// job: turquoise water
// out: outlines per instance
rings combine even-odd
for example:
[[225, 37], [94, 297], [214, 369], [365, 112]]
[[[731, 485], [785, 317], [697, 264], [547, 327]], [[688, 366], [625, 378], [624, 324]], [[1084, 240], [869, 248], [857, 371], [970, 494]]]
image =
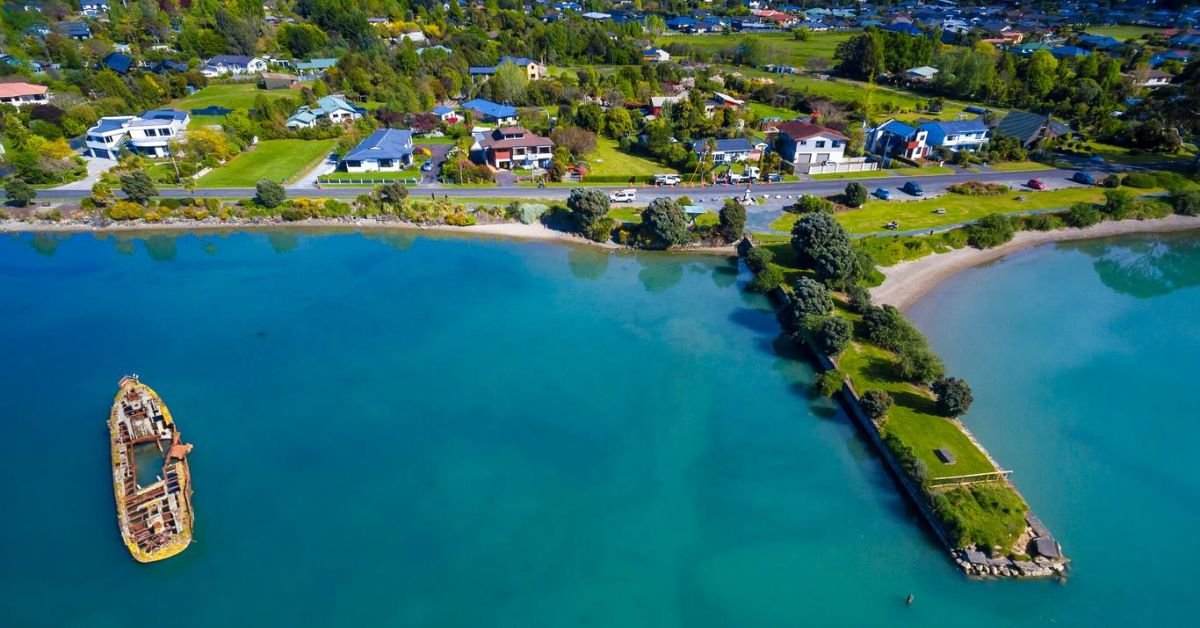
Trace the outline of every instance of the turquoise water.
[[[1197, 356], [1195, 287], [1141, 298], [1142, 282], [1109, 267], [1136, 268], [1137, 252], [1104, 261], [1107, 249], [1042, 249], [960, 276], [918, 307], [918, 316], [954, 370], [971, 379], [979, 399], [969, 419], [1077, 561], [1070, 582], [968, 582], [952, 569], [841, 413], [807, 393], [813, 372], [788, 354], [762, 301], [739, 291], [747, 276], [724, 259], [607, 254], [553, 244], [414, 237], [274, 233], [116, 239], [81, 235], [0, 237], [0, 293], [4, 294], [0, 388], [8, 402], [0, 458], [10, 512], [0, 520], [5, 566], [0, 572], [0, 625], [118, 626], [144, 620], [148, 606], [170, 599], [172, 625], [602, 626], [971, 625], [1182, 623], [1188, 594], [1187, 563], [1200, 554], [1185, 529], [1196, 524], [1196, 480], [1183, 445], [1198, 430], [1184, 394], [1149, 396], [1150, 386], [1166, 381], [1185, 391], [1186, 360], [1164, 370], [1163, 357]], [[176, 559], [145, 566], [131, 560], [116, 533], [104, 421], [120, 375], [135, 371], [164, 396], [193, 451], [197, 543]], [[1198, 278], [1196, 248], [1169, 247], [1173, 270], [1161, 275], [1176, 286]], [[1071, 316], [1053, 316], [1015, 295], [1037, 288], [1043, 307], [1069, 302]], [[1029, 380], [1018, 363], [1028, 355], [1043, 362]], [[1032, 330], [1030, 347], [1013, 341]]]

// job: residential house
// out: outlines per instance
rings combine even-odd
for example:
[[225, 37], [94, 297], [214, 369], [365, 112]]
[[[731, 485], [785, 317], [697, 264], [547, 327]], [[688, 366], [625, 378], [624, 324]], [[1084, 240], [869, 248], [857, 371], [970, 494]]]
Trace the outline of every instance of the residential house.
[[188, 72], [188, 65], [185, 63], [169, 60], [164, 60], [154, 64], [150, 69], [152, 73], [161, 74], [166, 74], [171, 72], [180, 73]]
[[493, 123], [500, 126], [513, 125], [517, 124], [517, 109], [511, 106], [498, 104], [484, 99], [476, 98], [461, 104], [461, 108], [466, 111], [470, 111], [473, 115], [475, 122]]
[[668, 107], [687, 100], [687, 95], [677, 95], [675, 96], [652, 96], [649, 114], [656, 117], [661, 115], [664, 108]]
[[90, 18], [97, 18], [107, 14], [109, 5], [107, 0], [81, 0], [80, 7], [80, 16]]
[[339, 125], [350, 123], [362, 117], [364, 111], [349, 103], [340, 96], [326, 96], [319, 99], [314, 106], [302, 106], [285, 122], [288, 129], [313, 128], [321, 124]]
[[992, 134], [996, 136], [1004, 136], [1017, 138], [1027, 148], [1035, 146], [1043, 140], [1070, 134], [1070, 126], [1047, 115], [1021, 111], [1011, 111], [992, 130]]
[[128, 74], [134, 64], [133, 58], [126, 54], [116, 52], [112, 52], [104, 57], [100, 63], [101, 67], [111, 70], [117, 74], [124, 75]]
[[525, 71], [528, 80], [533, 81], [542, 79], [547, 77], [547, 67], [543, 64], [535, 60], [525, 57], [502, 56], [496, 66], [473, 66], [469, 68], [469, 74], [473, 76], [490, 76], [494, 74], [499, 66], [507, 63], [511, 63], [521, 68]]
[[211, 78], [228, 75], [238, 75], [250, 73], [260, 73], [267, 70], [266, 61], [260, 58], [243, 55], [218, 55], [209, 59], [202, 70], [203, 75]]
[[324, 75], [328, 69], [335, 67], [338, 61], [338, 58], [315, 58], [310, 60], [299, 61], [295, 63], [296, 70], [300, 77], [305, 78], [311, 78], [320, 77]]
[[438, 116], [441, 121], [446, 124], [454, 124], [460, 121], [460, 118], [454, 108], [446, 105], [442, 105], [436, 107], [431, 110], [431, 114]]
[[511, 169], [516, 167], [541, 168], [548, 168], [552, 160], [554, 144], [552, 140], [537, 135], [519, 126], [510, 126], [497, 129], [484, 137], [472, 151], [481, 154], [486, 163], [498, 169]]
[[413, 149], [412, 130], [388, 129], [379, 129], [365, 139], [343, 156], [340, 163], [347, 172], [392, 172], [404, 170], [412, 164]]
[[711, 152], [713, 163], [717, 165], [728, 164], [750, 160], [754, 147], [746, 138], [733, 138], [731, 139], [717, 139], [710, 142], [706, 140], [698, 140], [693, 145], [694, 152], [702, 159]]
[[772, 24], [778, 28], [789, 28], [798, 23], [798, 19], [792, 15], [781, 11], [770, 9], [751, 10], [751, 13], [761, 20]]
[[797, 170], [806, 170], [811, 166], [823, 164], [828, 161], [838, 162], [842, 160], [848, 138], [840, 132], [822, 126], [800, 121], [790, 121], [776, 124], [778, 149], [783, 158], [792, 163]]
[[892, 119], [868, 131], [866, 135], [865, 150], [869, 153], [890, 157], [898, 156], [911, 160], [924, 159], [929, 151], [927, 131], [896, 120]]
[[919, 129], [927, 133], [926, 143], [931, 147], [938, 148], [954, 152], [962, 151], [975, 152], [983, 148], [989, 142], [989, 129], [981, 117], [971, 120], [941, 121], [924, 122], [919, 125]]
[[699, 21], [693, 18], [680, 16], [672, 18], [665, 21], [666, 28], [677, 31], [687, 32], [696, 28], [699, 23]]
[[1138, 86], [1152, 89], [1161, 87], [1168, 86], [1172, 83], [1174, 77], [1169, 73], [1160, 70], [1152, 69], [1141, 75], [1137, 74], [1126, 74], [1129, 78], [1133, 79]]
[[907, 34], [911, 36], [918, 36], [924, 33], [920, 28], [910, 23], [899, 22], [884, 26], [882, 30], [887, 31]]
[[657, 63], [670, 61], [671, 57], [670, 53], [660, 48], [652, 47], [643, 50], [643, 62]]
[[719, 92], [714, 92], [712, 97], [707, 100], [705, 104], [706, 112], [710, 117], [717, 108], [737, 109], [743, 109], [747, 103], [743, 100], [737, 99], [727, 94]]
[[82, 22], [60, 22], [59, 27], [60, 33], [71, 39], [80, 41], [90, 39], [91, 33], [89, 25]]
[[1121, 41], [1109, 36], [1105, 36], [1086, 34], [1078, 38], [1079, 46], [1092, 50], [1109, 51], [1119, 50], [1124, 45]]
[[926, 83], [932, 82], [939, 71], [938, 69], [930, 66], [921, 66], [908, 69], [905, 73], [905, 77], [908, 81]]
[[264, 72], [260, 76], [259, 85], [266, 90], [294, 89], [299, 87], [299, 83], [298, 79], [295, 75], [283, 73]]
[[1071, 46], [1061, 46], [1050, 49], [1050, 53], [1057, 59], [1063, 59], [1081, 57], [1085, 57], [1091, 54], [1089, 50], [1076, 46]]
[[1173, 50], [1165, 52], [1159, 53], [1152, 56], [1150, 62], [1151, 67], [1158, 67], [1168, 62], [1177, 62], [1183, 64], [1189, 63], [1192, 59], [1192, 53], [1184, 50]]
[[96, 158], [116, 159], [122, 149], [154, 157], [164, 157], [169, 155], [169, 144], [181, 137], [190, 121], [189, 114], [180, 110], [150, 110], [139, 116], [109, 116], [100, 118], [96, 125], [88, 129], [85, 138], [85, 153]]
[[9, 83], [0, 83], [0, 104], [8, 104], [19, 108], [24, 106], [48, 104], [49, 100], [48, 87], [24, 82], [13, 82]]

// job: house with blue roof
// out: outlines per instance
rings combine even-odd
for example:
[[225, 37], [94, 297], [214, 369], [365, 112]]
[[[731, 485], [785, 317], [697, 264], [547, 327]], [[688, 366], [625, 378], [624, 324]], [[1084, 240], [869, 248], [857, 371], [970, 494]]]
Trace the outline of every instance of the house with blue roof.
[[90, 18], [98, 18], [107, 14], [109, 5], [107, 0], [81, 0], [80, 7], [80, 16]]
[[679, 31], [686, 31], [690, 29], [694, 29], [699, 23], [699, 21], [693, 18], [684, 16], [670, 18], [664, 22], [668, 29]]
[[59, 24], [59, 29], [62, 34], [68, 38], [81, 41], [86, 40], [91, 38], [91, 32], [88, 24], [81, 22], [63, 22]]
[[[755, 148], [746, 138], [733, 138], [731, 139], [719, 139], [713, 140], [711, 150], [712, 160], [715, 165], [728, 164], [750, 160]], [[693, 145], [693, 150], [702, 160], [710, 151], [709, 142], [705, 140], [698, 140]]]
[[894, 23], [883, 27], [882, 30], [891, 32], [902, 33], [912, 36], [922, 35], [924, 31], [910, 23], [900, 22], [898, 23]]
[[414, 149], [411, 130], [391, 129], [380, 129], [373, 133], [344, 155], [339, 162], [346, 172], [354, 173], [365, 172], [394, 172], [404, 170], [412, 164]]
[[1085, 57], [1091, 55], [1090, 51], [1077, 46], [1071, 46], [1061, 46], [1050, 49], [1050, 53], [1057, 59], [1061, 59], [1081, 57]]
[[868, 153], [886, 156], [898, 156], [911, 160], [923, 159], [928, 152], [927, 137], [928, 133], [906, 123], [891, 119], [868, 131], [866, 135], [865, 149]]
[[1088, 49], [1106, 51], [1117, 50], [1125, 46], [1122, 42], [1110, 36], [1105, 36], [1085, 34], [1079, 37], [1078, 41], [1080, 46]]
[[314, 106], [300, 106], [286, 122], [287, 129], [296, 130], [304, 128], [313, 128], [321, 124], [338, 125], [348, 124], [362, 117], [363, 110], [349, 103], [341, 96], [332, 95], [320, 98]]
[[1178, 34], [1169, 40], [1170, 45], [1176, 47], [1181, 47], [1185, 48], [1190, 47], [1200, 47], [1200, 33], [1192, 32]]
[[100, 64], [102, 68], [110, 69], [118, 74], [123, 75], [128, 74], [133, 66], [134, 62], [133, 58], [128, 55], [117, 52], [114, 52], [107, 55], [101, 60]]
[[1157, 67], [1169, 62], [1174, 61], [1185, 64], [1190, 62], [1193, 57], [1192, 53], [1182, 50], [1174, 50], [1156, 54], [1151, 57], [1150, 64], [1151, 67]]
[[299, 76], [309, 78], [322, 76], [330, 69], [336, 66], [338, 58], [314, 58], [309, 60], [297, 61], [295, 64], [296, 71]]
[[461, 108], [472, 113], [476, 122], [492, 123], [501, 126], [517, 124], [517, 111], [515, 107], [500, 104], [478, 98], [462, 103]]
[[181, 138], [191, 120], [187, 112], [169, 109], [147, 111], [139, 116], [108, 116], [100, 118], [94, 126], [88, 129], [85, 138], [85, 153], [95, 158], [117, 159], [122, 150], [154, 157], [164, 157], [170, 155], [170, 144]]
[[989, 141], [989, 129], [981, 117], [970, 120], [942, 121], [924, 122], [919, 125], [919, 130], [928, 133], [926, 142], [930, 147], [939, 148], [956, 152], [960, 151], [975, 152], [983, 148]]
[[670, 61], [671, 57], [670, 53], [660, 48], [655, 47], [651, 47], [643, 50], [643, 61], [650, 63], [658, 63]]
[[989, 129], [981, 118], [970, 120], [944, 121], [926, 121], [914, 126], [895, 120], [890, 120], [867, 132], [865, 148], [868, 152], [885, 156], [897, 156], [912, 160], [926, 158], [936, 149], [954, 152], [962, 151], [975, 152], [983, 148], [989, 141]]
[[455, 108], [445, 105], [440, 105], [432, 109], [430, 113], [439, 117], [442, 122], [446, 124], [456, 124], [460, 119]]

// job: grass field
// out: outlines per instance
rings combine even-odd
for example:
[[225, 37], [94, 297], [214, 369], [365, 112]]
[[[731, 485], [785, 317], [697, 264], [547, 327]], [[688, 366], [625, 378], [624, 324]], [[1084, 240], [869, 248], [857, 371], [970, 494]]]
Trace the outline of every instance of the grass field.
[[891, 171], [887, 170], [871, 170], [867, 171], [862, 171], [838, 173], [828, 173], [811, 175], [811, 179], [816, 180], [840, 180], [859, 179], [882, 178], [887, 178], [892, 176]]
[[915, 176], [926, 176], [952, 174], [955, 173], [954, 169], [946, 166], [931, 166], [927, 167], [913, 167], [895, 168], [888, 171], [894, 175], [910, 177]]
[[[850, 233], [874, 233], [883, 231], [885, 224], [891, 221], [899, 222], [899, 230], [930, 229], [971, 221], [992, 213], [1016, 213], [1070, 206], [1078, 202], [1102, 203], [1104, 190], [1098, 187], [1082, 187], [1048, 191], [1015, 190], [1001, 196], [979, 197], [948, 193], [934, 198], [903, 202], [870, 200], [861, 208], [840, 213], [836, 217]], [[1147, 194], [1158, 190], [1133, 190], [1137, 194]], [[944, 208], [947, 213], [939, 215], [933, 212]], [[1027, 199], [1018, 202], [1017, 197]]]
[[1033, 171], [1053, 169], [1051, 166], [1037, 162], [1027, 161], [1021, 161], [1017, 162], [1002, 162], [988, 164], [992, 170], [1010, 172]]
[[779, 118], [783, 120], [789, 120], [803, 114], [792, 110], [768, 105], [756, 102], [749, 102], [746, 106], [752, 115], [762, 118]]
[[789, 33], [735, 34], [706, 34], [690, 35], [672, 34], [659, 37], [656, 41], [656, 46], [665, 47], [673, 43], [686, 44], [706, 54], [712, 54], [719, 51], [734, 49], [742, 44], [746, 38], [753, 37], [763, 42], [766, 50], [765, 63], [805, 67], [811, 58], [822, 58], [832, 60], [837, 45], [853, 37], [856, 32], [825, 32], [811, 34], [809, 41], [798, 41]]
[[263, 140], [254, 149], [238, 155], [221, 167], [198, 180], [198, 187], [253, 187], [259, 180], [269, 180], [279, 182], [291, 182], [332, 152], [337, 140]]
[[1139, 39], [1148, 33], [1157, 32], [1161, 31], [1161, 29], [1140, 26], [1124, 25], [1114, 25], [1110, 26], [1089, 26], [1085, 31], [1090, 34], [1112, 37], [1123, 42], [1129, 39]]
[[[934, 401], [929, 392], [903, 381], [896, 372], [897, 358], [891, 353], [878, 347], [861, 342], [854, 342], [841, 356], [838, 367], [850, 377], [859, 393], [874, 389], [887, 391], [896, 402], [888, 414], [886, 429], [914, 449], [918, 457], [926, 464], [931, 478], [988, 472], [996, 470], [983, 452], [978, 449], [953, 421], [934, 414]], [[958, 461], [952, 466], [942, 463], [933, 452], [939, 448], [949, 450]]]
[[204, 108], [210, 106], [217, 106], [233, 109], [250, 109], [254, 107], [254, 103], [258, 96], [262, 95], [269, 99], [275, 100], [287, 98], [300, 101], [300, 94], [290, 90], [261, 90], [253, 83], [238, 83], [240, 84], [211, 85], [181, 99], [171, 102], [170, 107], [185, 110]]
[[398, 180], [421, 179], [422, 173], [416, 168], [412, 168], [404, 171], [394, 172], [377, 172], [355, 173], [336, 171], [320, 176], [320, 181], [335, 183], [339, 181], [368, 179], [377, 180]]
[[616, 140], [600, 137], [597, 141], [597, 148], [588, 155], [588, 162], [591, 167], [587, 176], [604, 177], [617, 177], [650, 176], [661, 173], [668, 174], [678, 173], [677, 171], [650, 159], [621, 151]]

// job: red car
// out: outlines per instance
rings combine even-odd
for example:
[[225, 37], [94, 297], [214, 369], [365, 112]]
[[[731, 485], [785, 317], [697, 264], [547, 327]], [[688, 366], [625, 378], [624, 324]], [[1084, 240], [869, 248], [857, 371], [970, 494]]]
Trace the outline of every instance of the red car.
[[1028, 181], [1027, 186], [1032, 189], [1037, 190], [1045, 190], [1047, 187], [1045, 183], [1041, 180], [1036, 178]]

